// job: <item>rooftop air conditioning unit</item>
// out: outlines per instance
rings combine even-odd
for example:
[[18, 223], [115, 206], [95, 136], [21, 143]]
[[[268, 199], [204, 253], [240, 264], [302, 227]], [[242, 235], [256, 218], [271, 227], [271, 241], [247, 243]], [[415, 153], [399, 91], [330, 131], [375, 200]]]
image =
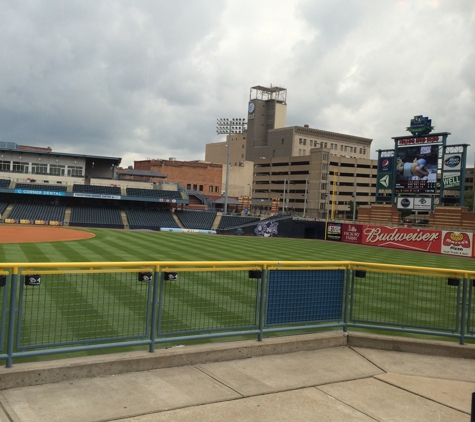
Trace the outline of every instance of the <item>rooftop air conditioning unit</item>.
[[176, 157], [169, 157], [169, 161], [175, 161], [176, 159]]

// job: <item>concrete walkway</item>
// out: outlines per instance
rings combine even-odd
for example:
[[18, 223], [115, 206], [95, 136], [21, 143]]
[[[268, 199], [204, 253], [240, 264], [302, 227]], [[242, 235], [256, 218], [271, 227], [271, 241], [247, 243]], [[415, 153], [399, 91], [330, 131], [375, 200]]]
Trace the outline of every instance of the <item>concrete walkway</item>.
[[475, 346], [355, 334], [347, 335], [337, 332], [272, 339], [180, 347], [157, 351], [153, 353], [139, 352], [26, 364], [0, 369], [0, 422], [111, 421], [161, 422], [300, 421], [470, 421], [472, 394], [475, 390]]

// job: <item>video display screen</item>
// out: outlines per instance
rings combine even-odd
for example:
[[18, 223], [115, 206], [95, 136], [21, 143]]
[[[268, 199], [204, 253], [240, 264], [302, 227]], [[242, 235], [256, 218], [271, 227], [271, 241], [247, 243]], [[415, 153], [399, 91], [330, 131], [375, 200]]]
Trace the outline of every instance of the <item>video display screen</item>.
[[421, 146], [415, 146], [398, 148], [397, 153], [395, 173], [396, 177], [396, 185], [395, 189], [396, 193], [436, 193], [437, 187], [437, 179], [438, 157], [439, 145], [423, 145]]

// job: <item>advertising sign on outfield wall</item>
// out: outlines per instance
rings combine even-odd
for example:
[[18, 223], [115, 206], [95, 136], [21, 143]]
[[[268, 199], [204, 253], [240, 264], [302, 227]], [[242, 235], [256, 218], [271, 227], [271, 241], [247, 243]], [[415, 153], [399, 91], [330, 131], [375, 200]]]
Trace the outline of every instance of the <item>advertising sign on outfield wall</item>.
[[342, 224], [342, 228], [341, 239], [343, 242], [350, 243], [361, 244], [362, 238], [362, 225], [358, 224], [348, 224], [344, 223], [346, 224]]
[[326, 236], [327, 240], [341, 241], [341, 237], [342, 225], [338, 223], [328, 223], [327, 226], [327, 231]]
[[442, 248], [441, 250], [442, 254], [447, 254], [472, 257], [473, 234], [464, 232], [444, 231], [442, 233]]
[[442, 232], [439, 230], [426, 230], [410, 228], [391, 227], [379, 226], [372, 226], [364, 225], [362, 233], [362, 243], [366, 245], [377, 246], [417, 251], [426, 252], [441, 253]]

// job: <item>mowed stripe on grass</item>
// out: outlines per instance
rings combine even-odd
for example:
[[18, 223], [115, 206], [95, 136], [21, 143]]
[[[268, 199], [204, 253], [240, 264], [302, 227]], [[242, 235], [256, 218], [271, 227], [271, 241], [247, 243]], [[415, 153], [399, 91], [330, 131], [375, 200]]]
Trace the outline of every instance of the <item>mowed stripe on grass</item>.
[[475, 259], [383, 248], [307, 239], [267, 238], [178, 233], [128, 231], [93, 229], [89, 229], [95, 234], [94, 238], [77, 241], [58, 242], [31, 244], [0, 244], [0, 262], [106, 262], [129, 261], [200, 261], [204, 260], [215, 261], [231, 260], [240, 261], [245, 260], [336, 261], [343, 260], [455, 269], [475, 271]]
[[[77, 241], [0, 245], [0, 261], [7, 262], [116, 262], [126, 261], [257, 261], [261, 260], [282, 261], [335, 261], [344, 260], [392, 264], [446, 268], [475, 271], [475, 261], [471, 259], [398, 250], [305, 239], [267, 238], [176, 233], [143, 232], [91, 229], [95, 234], [94, 238]], [[253, 321], [254, 316], [255, 290], [234, 281], [225, 289], [209, 280], [209, 275], [202, 274], [203, 278], [198, 277], [165, 296], [167, 302], [164, 310], [163, 319], [165, 332], [196, 330], [221, 327], [223, 323], [230, 326], [247, 325]], [[71, 286], [70, 299], [75, 302], [76, 307], [68, 308], [60, 302], [61, 298], [45, 297], [44, 312], [57, 312], [59, 320], [55, 323], [70, 333], [69, 341], [80, 340], [94, 334], [83, 328], [95, 324], [96, 333], [104, 333], [105, 337], [120, 337], [131, 328], [143, 327], [142, 313], [137, 309], [135, 301], [131, 300], [134, 295], [132, 280], [128, 285], [125, 297], [120, 291], [121, 280], [116, 283], [101, 283], [92, 296], [82, 290], [81, 286]], [[399, 293], [396, 284], [394, 293], [380, 299], [387, 302], [383, 307], [366, 305], [366, 310], [363, 317], [375, 321], [387, 321], [397, 317], [400, 311], [396, 302], [406, 301], [410, 309], [418, 309], [419, 315], [408, 316], [408, 319], [446, 325], [452, 315], [450, 309], [440, 313], [438, 322], [426, 314], [434, 310], [433, 301], [437, 301], [440, 293], [429, 287], [426, 293], [428, 302], [423, 310], [420, 301], [416, 296], [412, 301], [406, 294], [409, 290], [401, 285]], [[31, 338], [39, 335], [32, 315], [26, 318], [33, 324], [31, 330], [25, 327], [25, 340], [28, 345]], [[102, 309], [101, 303], [96, 301], [99, 295], [110, 308]], [[79, 325], [73, 326], [75, 308]], [[49, 321], [48, 325], [54, 330], [54, 321]], [[89, 317], [82, 315], [84, 309], [88, 310]], [[130, 324], [124, 324], [123, 315]], [[36, 338], [33, 342], [48, 340]], [[369, 291], [374, 290], [368, 284]]]

